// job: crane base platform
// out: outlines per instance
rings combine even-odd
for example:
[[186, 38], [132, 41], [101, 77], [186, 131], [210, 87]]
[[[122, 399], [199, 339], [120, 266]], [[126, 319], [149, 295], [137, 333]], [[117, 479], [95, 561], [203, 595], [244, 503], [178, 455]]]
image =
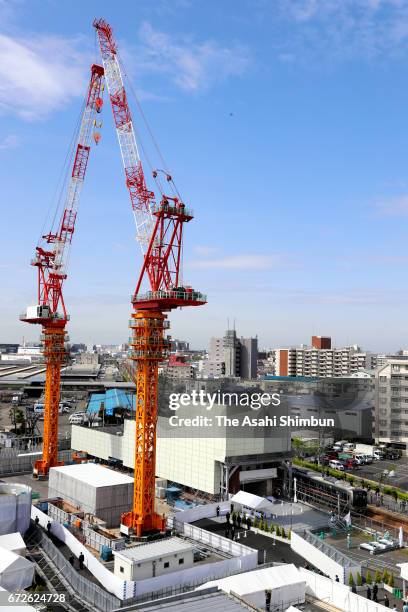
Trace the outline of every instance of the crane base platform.
[[121, 519], [120, 532], [129, 535], [133, 534], [138, 537], [152, 535], [159, 532], [163, 533], [167, 531], [166, 520], [165, 515], [159, 515], [155, 513], [153, 517], [149, 517], [145, 522], [131, 511], [126, 513], [122, 514]]
[[59, 467], [64, 465], [64, 462], [58, 462], [53, 465], [47, 465], [44, 461], [40, 460], [34, 463], [33, 472], [33, 479], [44, 480], [48, 479], [49, 471], [51, 467]]

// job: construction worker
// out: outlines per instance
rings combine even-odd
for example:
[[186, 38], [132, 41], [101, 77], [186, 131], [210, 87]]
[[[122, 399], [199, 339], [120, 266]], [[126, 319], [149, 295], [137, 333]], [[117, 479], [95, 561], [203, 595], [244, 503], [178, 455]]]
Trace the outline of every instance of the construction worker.
[[78, 558], [79, 562], [79, 569], [82, 570], [84, 566], [84, 562], [85, 558], [82, 552], [81, 552]]

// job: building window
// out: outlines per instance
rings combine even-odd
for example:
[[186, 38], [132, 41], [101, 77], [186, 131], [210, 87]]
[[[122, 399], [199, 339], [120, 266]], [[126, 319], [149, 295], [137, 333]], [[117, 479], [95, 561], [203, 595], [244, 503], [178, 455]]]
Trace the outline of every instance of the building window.
[[124, 567], [122, 566], [120, 566], [120, 572], [123, 573], [124, 573]]
[[184, 563], [184, 558], [180, 558], [179, 561], [179, 565], [185, 564]]
[[169, 564], [170, 566], [169, 562], [164, 562], [164, 568], [169, 568]]

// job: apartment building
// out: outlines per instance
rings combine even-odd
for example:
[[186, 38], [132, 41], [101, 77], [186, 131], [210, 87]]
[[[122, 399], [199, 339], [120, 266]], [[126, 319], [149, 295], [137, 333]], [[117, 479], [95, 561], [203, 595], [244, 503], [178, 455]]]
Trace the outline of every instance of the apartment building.
[[408, 441], [408, 356], [390, 357], [385, 364], [379, 367], [376, 373], [375, 434], [376, 443], [396, 443], [404, 450], [406, 450]]
[[325, 337], [313, 336], [311, 347], [278, 348], [274, 350], [275, 356], [275, 374], [281, 376], [346, 377], [359, 371], [376, 367], [376, 356], [370, 353], [362, 351], [357, 345], [341, 348], [331, 348], [331, 338]]

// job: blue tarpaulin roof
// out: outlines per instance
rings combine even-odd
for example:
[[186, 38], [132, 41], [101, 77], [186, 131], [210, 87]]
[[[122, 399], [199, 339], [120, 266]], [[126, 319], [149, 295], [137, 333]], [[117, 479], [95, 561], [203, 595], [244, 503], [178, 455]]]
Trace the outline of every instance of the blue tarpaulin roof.
[[102, 407], [102, 402], [104, 405], [105, 415], [112, 416], [117, 408], [135, 410], [136, 401], [135, 394], [124, 391], [126, 390], [113, 388], [106, 391], [106, 393], [95, 393], [91, 395], [87, 408], [87, 412], [94, 414], [98, 414]]

